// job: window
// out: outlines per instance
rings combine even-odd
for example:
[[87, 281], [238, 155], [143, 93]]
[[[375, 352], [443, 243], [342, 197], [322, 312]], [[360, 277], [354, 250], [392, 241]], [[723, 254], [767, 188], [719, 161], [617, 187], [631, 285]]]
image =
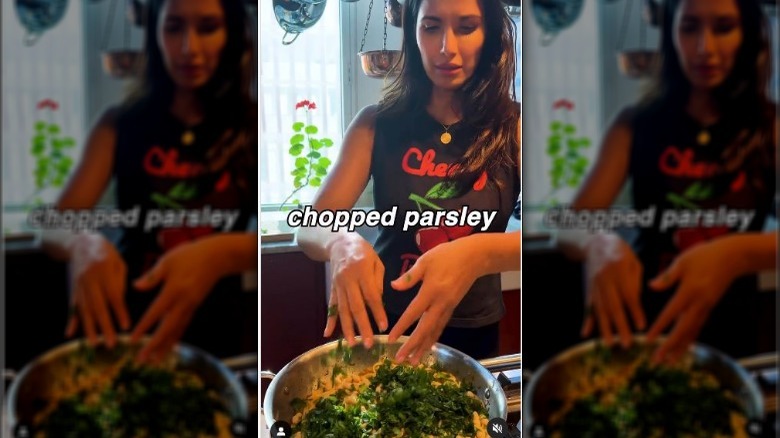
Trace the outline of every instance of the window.
[[[36, 121], [41, 120], [58, 125], [61, 137], [72, 137], [74, 145], [61, 151], [73, 160], [73, 166], [78, 159], [85, 134], [83, 91], [84, 68], [83, 49], [82, 2], [71, 2], [64, 17], [55, 27], [44, 32], [33, 45], [25, 45], [26, 31], [18, 20], [13, 2], [3, 2], [2, 7], [2, 187], [4, 235], [22, 230], [26, 215], [26, 208], [37, 200], [45, 203], [54, 201], [60, 189], [51, 188], [37, 192], [34, 172], [40, 159], [31, 154]], [[56, 110], [49, 104], [38, 110], [38, 103], [47, 99], [56, 102]]]
[[[317, 137], [328, 137], [335, 146], [318, 150], [334, 162], [342, 136], [342, 88], [339, 2], [331, 2], [327, 4], [323, 15], [317, 23], [300, 34], [292, 44], [282, 45], [282, 39], [292, 39], [277, 23], [271, 2], [261, 4], [265, 8], [260, 11], [260, 79], [259, 97], [261, 106], [259, 167], [260, 171], [260, 197], [264, 211], [278, 210], [279, 206], [293, 190], [295, 159], [289, 153], [291, 137], [294, 133], [292, 126], [295, 122], [307, 122], [305, 109], [296, 109], [296, 102], [307, 100], [316, 103], [316, 109], [309, 112], [310, 120], [319, 130]], [[303, 203], [311, 202], [317, 188], [305, 188], [293, 197]]]

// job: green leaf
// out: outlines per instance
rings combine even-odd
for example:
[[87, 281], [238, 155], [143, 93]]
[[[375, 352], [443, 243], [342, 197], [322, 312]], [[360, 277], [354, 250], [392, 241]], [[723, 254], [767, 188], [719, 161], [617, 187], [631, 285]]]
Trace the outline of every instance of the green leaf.
[[579, 178], [577, 177], [570, 177], [567, 181], [567, 185], [570, 187], [575, 188], [579, 185]]
[[321, 176], [326, 176], [327, 174], [327, 169], [320, 166], [315, 166], [314, 169], [316, 175]]
[[301, 167], [306, 166], [309, 164], [309, 160], [307, 158], [303, 157], [300, 157], [296, 159], [295, 164], [296, 167]]
[[312, 187], [319, 187], [321, 184], [321, 179], [318, 177], [314, 177], [312, 178], [311, 178], [310, 182], [309, 182]]
[[590, 139], [584, 137], [580, 139], [580, 146], [583, 148], [587, 148], [591, 146], [591, 142]]
[[315, 149], [315, 150], [320, 148], [321, 147], [321, 143], [319, 140], [315, 139], [310, 139], [309, 144], [311, 148]]
[[561, 148], [560, 142], [556, 141], [557, 142], [550, 142], [548, 143], [547, 152], [548, 155], [552, 156], [556, 155], [560, 152]]
[[305, 138], [306, 137], [302, 134], [294, 134], [290, 139], [290, 143], [291, 145], [295, 145], [303, 142]]
[[333, 141], [329, 138], [322, 138], [320, 141], [323, 146], [328, 147], [332, 146], [333, 145]]
[[562, 123], [559, 121], [552, 121], [550, 125], [550, 130], [557, 133], [558, 132], [559, 132], [562, 126]]
[[324, 167], [322, 168], [326, 168], [331, 164], [331, 160], [330, 160], [326, 157], [321, 157], [318, 162], [318, 165]]
[[301, 167], [300, 167], [298, 168], [297, 168], [291, 172], [291, 175], [299, 177], [305, 177], [307, 173], [305, 168]]
[[64, 178], [60, 175], [61, 176], [56, 176], [52, 181], [52, 185], [55, 187], [61, 187], [64, 183]]
[[292, 125], [292, 129], [296, 132], [300, 132], [303, 128], [306, 125], [302, 122], [296, 122]]
[[564, 133], [566, 133], [568, 135], [573, 135], [575, 132], [576, 134], [576, 129], [574, 125], [570, 124], [566, 124], [564, 127]]
[[48, 124], [48, 130], [49, 134], [54, 135], [56, 135], [60, 133], [60, 128], [58, 125], [54, 124], [50, 124], [49, 126]]
[[321, 155], [319, 152], [313, 151], [308, 154], [307, 153], [307, 157], [315, 159], [321, 157]]
[[290, 147], [289, 151], [288, 151], [290, 155], [295, 156], [297, 156], [301, 154], [304, 148], [303, 144], [298, 143]]
[[34, 127], [35, 131], [40, 134], [44, 133], [45, 130], [47, 126], [47, 123], [39, 120], [35, 122]]
[[316, 126], [312, 125], [308, 125], [307, 127], [306, 125], [305, 131], [306, 133], [311, 135], [316, 134], [318, 133], [318, 129]]
[[439, 182], [429, 189], [425, 196], [426, 199], [450, 199], [454, 197], [457, 193], [457, 189], [454, 184], [443, 182]]
[[64, 148], [70, 148], [75, 146], [76, 144], [75, 140], [71, 137], [66, 137], [62, 138], [61, 143]]
[[303, 177], [296, 177], [294, 181], [294, 187], [297, 189], [301, 187], [302, 187], [302, 181]]
[[580, 146], [580, 142], [577, 140], [573, 139], [569, 139], [566, 143], [567, 143], [567, 148], [570, 150], [576, 150]]
[[33, 141], [33, 144], [31, 149], [31, 153], [35, 156], [39, 156], [43, 154], [45, 150], [45, 143], [41, 141], [42, 142], [37, 142]]

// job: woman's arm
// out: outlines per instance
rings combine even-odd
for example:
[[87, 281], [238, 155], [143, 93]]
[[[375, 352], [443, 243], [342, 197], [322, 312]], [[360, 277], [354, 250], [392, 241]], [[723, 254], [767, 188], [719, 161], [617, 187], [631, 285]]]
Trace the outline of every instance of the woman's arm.
[[[367, 185], [370, 175], [370, 166], [373, 147], [376, 106], [372, 105], [366, 107], [360, 111], [346, 131], [339, 156], [332, 170], [317, 194], [313, 203], [313, 208], [318, 211], [325, 210], [343, 210], [353, 208], [360, 195]], [[298, 244], [307, 256], [316, 261], [330, 261], [330, 252], [332, 244], [339, 240], [352, 238], [349, 236], [357, 234], [344, 231], [333, 232], [321, 227], [301, 227], [297, 233], [297, 240]]]
[[[116, 114], [116, 109], [110, 109], [103, 114], [97, 122], [90, 133], [79, 163], [55, 205], [58, 210], [81, 209], [88, 209], [94, 207], [107, 187], [111, 177], [116, 143], [116, 131], [114, 126]], [[67, 230], [45, 230], [42, 234], [42, 241], [43, 249], [54, 258], [68, 261], [75, 234]]]
[[[631, 110], [627, 109], [622, 111], [608, 129], [603, 140], [595, 163], [573, 201], [571, 207], [575, 210], [591, 210], [604, 209], [610, 207], [619, 193], [627, 178], [630, 158], [630, 150], [632, 139], [632, 132], [630, 124]], [[558, 234], [558, 242], [564, 252], [570, 257], [576, 260], [582, 260], [585, 256], [585, 247], [592, 234], [584, 230], [560, 230]]]

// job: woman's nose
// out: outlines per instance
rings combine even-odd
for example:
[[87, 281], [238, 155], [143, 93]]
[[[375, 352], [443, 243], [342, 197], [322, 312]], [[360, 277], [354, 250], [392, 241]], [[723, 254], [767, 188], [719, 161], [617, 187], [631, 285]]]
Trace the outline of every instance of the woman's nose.
[[714, 52], [715, 40], [713, 33], [708, 29], [704, 29], [699, 35], [699, 39], [697, 47], [697, 50], [700, 55], [707, 55]]
[[188, 29], [185, 33], [182, 43], [182, 52], [185, 54], [191, 54], [197, 52], [200, 47], [200, 43], [198, 35], [195, 29]]
[[453, 29], [448, 27], [445, 30], [442, 35], [441, 53], [449, 56], [455, 53], [457, 45], [456, 41], [456, 37]]

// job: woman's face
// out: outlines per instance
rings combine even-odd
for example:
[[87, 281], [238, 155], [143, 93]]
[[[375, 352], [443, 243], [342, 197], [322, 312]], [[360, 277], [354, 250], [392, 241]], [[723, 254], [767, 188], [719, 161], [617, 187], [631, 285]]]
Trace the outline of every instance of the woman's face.
[[423, 0], [417, 17], [416, 30], [417, 43], [420, 50], [424, 69], [435, 87], [450, 91], [458, 89], [472, 76], [479, 62], [485, 36], [482, 12], [478, 0]]
[[711, 89], [720, 85], [732, 71], [743, 37], [739, 10], [735, 0], [682, 0], [675, 14], [673, 25], [674, 43], [680, 64], [686, 76], [695, 89]]
[[224, 12], [218, 0], [167, 0], [162, 8], [157, 33], [158, 42], [167, 70], [173, 81], [179, 88], [191, 90], [203, 86], [211, 79], [219, 64], [221, 54], [227, 42], [227, 30], [225, 24]]

